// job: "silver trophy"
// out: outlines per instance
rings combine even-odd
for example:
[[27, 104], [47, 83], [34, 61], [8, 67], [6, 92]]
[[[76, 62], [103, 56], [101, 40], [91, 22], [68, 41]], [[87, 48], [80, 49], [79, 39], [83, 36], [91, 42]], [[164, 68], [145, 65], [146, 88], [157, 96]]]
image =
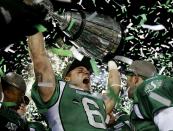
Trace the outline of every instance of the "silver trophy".
[[120, 26], [116, 20], [116, 19], [109, 16], [108, 15], [100, 14], [96, 12], [85, 12], [85, 9], [83, 9], [83, 6], [78, 5], [78, 8], [72, 9], [67, 10], [62, 8], [60, 12], [59, 11], [55, 12], [52, 3], [48, 0], [44, 0], [41, 2], [48, 10], [48, 18], [50, 17], [49, 16], [55, 20], [59, 25], [60, 28], [64, 35], [64, 40], [65, 42], [69, 42], [77, 48], [79, 52], [86, 56], [93, 57], [102, 60], [104, 56], [105, 56], [109, 53], [115, 53], [120, 42], [122, 35], [121, 29]]
[[97, 12], [91, 13], [80, 11], [67, 11], [59, 15], [58, 19], [61, 30], [64, 32], [66, 41], [68, 41], [72, 43], [76, 48], [77, 46], [78, 51], [82, 53], [86, 56], [94, 57], [94, 58], [102, 60], [104, 56], [105, 56], [109, 53], [113, 53], [116, 51], [121, 39], [121, 30], [120, 26], [116, 21], [116, 19], [106, 15], [95, 13]]

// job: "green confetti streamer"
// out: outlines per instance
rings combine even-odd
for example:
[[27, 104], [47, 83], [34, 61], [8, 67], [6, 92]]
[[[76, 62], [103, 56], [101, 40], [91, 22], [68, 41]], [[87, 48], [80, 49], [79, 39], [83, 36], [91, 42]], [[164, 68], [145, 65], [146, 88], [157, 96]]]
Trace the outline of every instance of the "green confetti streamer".
[[65, 56], [72, 57], [73, 55], [71, 51], [69, 50], [65, 50], [61, 48], [57, 49], [59, 48], [52, 48], [49, 50], [53, 51], [51, 52], [59, 56]]
[[135, 38], [134, 36], [129, 36], [125, 38], [126, 41], [131, 40]]
[[68, 28], [67, 29], [69, 32], [71, 30], [74, 25], [76, 21], [73, 19], [72, 19]]
[[35, 25], [35, 27], [39, 32], [43, 32], [47, 31], [47, 27], [46, 29], [43, 25], [39, 24], [37, 25]]
[[165, 4], [168, 5], [169, 5], [169, 4], [171, 1], [172, 0], [167, 0]]
[[147, 20], [146, 14], [142, 14], [140, 15], [142, 18], [139, 25], [143, 25]]
[[0, 70], [0, 76], [1, 78], [4, 74], [3, 70], [2, 69], [1, 67]]
[[3, 63], [4, 59], [1, 59], [0, 64], [1, 65]]
[[168, 9], [169, 14], [170, 13], [173, 13], [173, 9]]
[[91, 58], [90, 63], [92, 67], [94, 73], [97, 77], [99, 75], [100, 71], [98, 67], [94, 58]]
[[8, 107], [12, 107], [18, 105], [14, 102], [0, 102], [3, 106]]

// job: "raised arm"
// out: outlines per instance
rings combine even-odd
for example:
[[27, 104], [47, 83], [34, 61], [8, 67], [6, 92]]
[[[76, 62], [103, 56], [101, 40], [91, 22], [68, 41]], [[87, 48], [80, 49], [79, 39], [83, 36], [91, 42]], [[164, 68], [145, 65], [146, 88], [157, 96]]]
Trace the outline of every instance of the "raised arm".
[[38, 89], [39, 93], [42, 98], [43, 101], [46, 102], [50, 99], [54, 92], [55, 88], [55, 78], [53, 70], [50, 62], [47, 56], [47, 54], [44, 46], [45, 42], [42, 33], [35, 33], [37, 34], [28, 37], [28, 42], [30, 54], [31, 58], [33, 63], [35, 76], [36, 80], [36, 82], [38, 85]]
[[[108, 68], [109, 72], [108, 76], [109, 74], [108, 81], [108, 88], [112, 88], [108, 90], [111, 91], [109, 90], [113, 91], [110, 93], [114, 93], [114, 96], [118, 96], [118, 95], [120, 91], [121, 80], [120, 79], [120, 74], [117, 68], [117, 66], [115, 62], [113, 61], [109, 61], [108, 64]], [[112, 110], [114, 107], [116, 103], [115, 97], [107, 97], [109, 98], [105, 101], [106, 109], [106, 113], [109, 114]]]

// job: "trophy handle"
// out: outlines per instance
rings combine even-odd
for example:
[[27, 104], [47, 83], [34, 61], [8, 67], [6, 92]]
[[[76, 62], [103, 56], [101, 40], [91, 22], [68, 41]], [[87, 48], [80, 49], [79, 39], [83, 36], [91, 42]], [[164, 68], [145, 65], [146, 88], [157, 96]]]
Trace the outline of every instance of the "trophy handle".
[[[79, 22], [75, 24], [78, 24], [77, 27], [72, 27], [72, 26], [74, 23], [73, 23], [74, 21], [73, 21], [74, 20], [72, 14], [71, 14], [71, 16], [68, 17], [71, 17], [67, 27], [66, 28], [62, 30], [63, 33], [66, 41], [73, 41], [79, 38], [83, 31], [85, 27], [86, 24], [86, 15], [85, 15], [85, 12], [80, 9], [76, 9], [76, 10], [71, 10], [71, 13], [73, 12], [76, 12], [79, 13], [79, 16], [81, 18], [81, 22], [80, 23]], [[75, 28], [75, 32], [74, 29], [72, 29], [73, 31], [70, 31], [71, 30], [71, 26], [72, 28]], [[70, 34], [70, 32], [72, 32], [73, 34]], [[76, 28], [78, 28], [77, 30]], [[69, 14], [68, 15], [69, 15]]]
[[72, 36], [71, 36], [67, 39], [72, 40], [73, 40], [73, 41], [79, 38], [83, 31], [86, 24], [86, 16], [84, 12], [85, 11], [80, 10], [78, 11], [81, 17], [81, 21], [82, 19], [81, 24], [79, 30]]

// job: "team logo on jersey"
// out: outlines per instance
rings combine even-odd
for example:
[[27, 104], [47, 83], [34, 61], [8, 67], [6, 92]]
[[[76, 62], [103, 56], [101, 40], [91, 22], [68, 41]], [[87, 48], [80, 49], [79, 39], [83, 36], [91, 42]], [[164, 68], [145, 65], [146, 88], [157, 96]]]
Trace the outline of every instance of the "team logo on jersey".
[[153, 81], [146, 84], [145, 87], [144, 91], [148, 94], [152, 91], [161, 87], [163, 83], [163, 81], [161, 80], [153, 80]]
[[9, 122], [6, 124], [6, 128], [10, 130], [11, 131], [16, 131], [18, 127], [16, 124]]

